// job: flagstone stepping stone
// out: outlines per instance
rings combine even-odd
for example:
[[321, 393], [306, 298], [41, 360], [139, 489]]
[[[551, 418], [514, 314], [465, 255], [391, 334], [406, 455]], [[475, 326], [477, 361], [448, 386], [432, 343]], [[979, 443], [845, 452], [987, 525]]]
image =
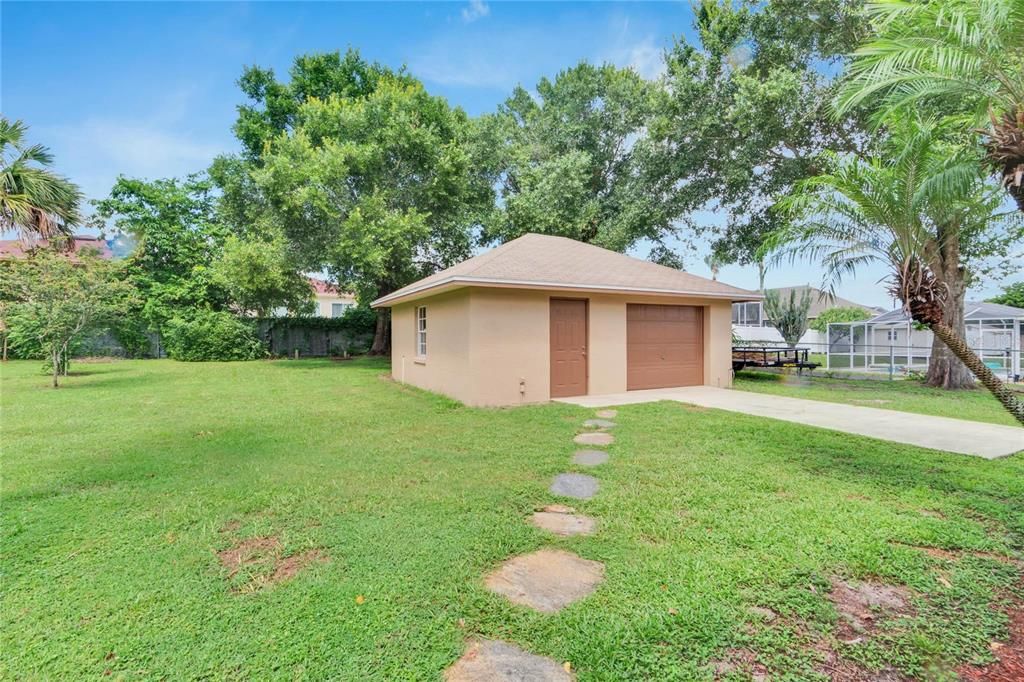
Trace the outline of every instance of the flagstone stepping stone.
[[444, 679], [448, 682], [489, 682], [493, 681], [522, 682], [570, 682], [574, 677], [554, 660], [529, 653], [513, 645], [498, 640], [480, 640], [470, 642], [463, 656], [445, 671]]
[[614, 442], [614, 438], [611, 434], [604, 432], [588, 432], [579, 434], [574, 438], [574, 442], [580, 445], [603, 446], [609, 445]]
[[596, 527], [596, 521], [590, 517], [562, 512], [539, 511], [532, 514], [531, 521], [535, 526], [561, 536], [586, 535], [593, 534]]
[[617, 425], [613, 422], [605, 419], [589, 419], [584, 422], [584, 426], [594, 428], [599, 428], [604, 429], [611, 428]]
[[556, 476], [549, 489], [552, 494], [579, 499], [589, 499], [597, 493], [600, 484], [597, 479], [586, 474], [570, 473], [564, 473]]
[[596, 417], [604, 419], [614, 419], [617, 415], [617, 410], [611, 409], [603, 409], [595, 412]]
[[548, 504], [541, 508], [541, 511], [553, 513], [570, 514], [575, 513], [575, 509], [566, 505], [556, 504]]
[[588, 560], [566, 551], [550, 549], [542, 549], [532, 553], [513, 558], [505, 562], [485, 579], [485, 584], [488, 589], [504, 596], [514, 603], [527, 606], [542, 613], [553, 613], [589, 595], [604, 580], [604, 565], [600, 562]]
[[604, 463], [608, 461], [609, 456], [607, 452], [599, 450], [578, 450], [573, 457], [573, 462], [579, 465], [586, 466], [596, 466]]

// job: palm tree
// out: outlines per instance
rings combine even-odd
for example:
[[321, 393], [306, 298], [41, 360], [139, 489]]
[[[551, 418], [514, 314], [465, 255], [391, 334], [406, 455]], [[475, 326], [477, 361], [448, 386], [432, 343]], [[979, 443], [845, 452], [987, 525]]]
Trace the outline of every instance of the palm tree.
[[914, 120], [910, 116], [883, 145], [881, 154], [865, 159], [854, 157], [832, 157], [834, 171], [803, 181], [781, 205], [793, 219], [789, 227], [772, 235], [764, 248], [793, 259], [803, 256], [819, 259], [826, 270], [825, 285], [831, 292], [843, 277], [872, 262], [881, 262], [890, 268], [890, 292], [900, 300], [914, 321], [923, 324], [986, 386], [1013, 416], [1024, 424], [1024, 405], [969, 348], [962, 335], [962, 311], [958, 326], [947, 316], [952, 288], [944, 279], [951, 274], [943, 259], [954, 258], [954, 271], [963, 273], [959, 264], [960, 238], [992, 227], [1000, 201], [1001, 190], [985, 183], [975, 156], [944, 140], [940, 127]]
[[22, 122], [0, 117], [0, 231], [17, 229], [23, 238], [35, 237], [51, 239], [70, 236], [72, 228], [80, 221], [79, 204], [83, 197], [78, 187], [66, 179], [45, 168], [53, 162], [52, 154], [42, 145], [27, 146], [24, 138], [27, 128]]
[[939, 3], [916, 0], [878, 0], [867, 7], [876, 27], [877, 37], [856, 51], [837, 105], [840, 113], [881, 97], [880, 120], [906, 106], [926, 103], [946, 114], [958, 115], [966, 130], [983, 128], [988, 152], [986, 162], [1000, 173], [1002, 184], [1014, 198], [1020, 211], [1024, 211], [1024, 38], [1024, 0], [943, 0]]
[[713, 281], [716, 281], [723, 262], [722, 258], [717, 253], [712, 252], [704, 258], [704, 262], [710, 270], [711, 277]]

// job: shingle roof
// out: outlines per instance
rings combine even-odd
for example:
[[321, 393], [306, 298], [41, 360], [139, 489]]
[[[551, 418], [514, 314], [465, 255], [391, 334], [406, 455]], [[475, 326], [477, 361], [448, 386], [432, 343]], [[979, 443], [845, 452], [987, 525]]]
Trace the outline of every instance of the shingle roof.
[[388, 306], [402, 300], [409, 300], [427, 295], [440, 287], [473, 286], [520, 286], [526, 288], [542, 288], [684, 295], [741, 301], [761, 299], [760, 294], [563, 237], [534, 234], [527, 234], [491, 250], [402, 288], [373, 302], [373, 307]]
[[788, 301], [791, 292], [796, 290], [798, 299], [803, 291], [810, 291], [811, 302], [807, 317], [811, 319], [817, 318], [825, 310], [835, 307], [852, 307], [862, 309], [873, 315], [882, 309], [861, 304], [836, 296], [832, 296], [827, 292], [807, 285], [799, 286], [782, 287], [769, 289], [771, 291], [778, 292], [781, 300]]

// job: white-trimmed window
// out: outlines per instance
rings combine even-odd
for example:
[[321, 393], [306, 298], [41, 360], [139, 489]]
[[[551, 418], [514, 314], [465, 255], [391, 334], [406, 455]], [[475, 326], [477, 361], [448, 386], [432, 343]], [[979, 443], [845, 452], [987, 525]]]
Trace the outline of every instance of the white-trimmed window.
[[354, 304], [346, 303], [331, 303], [331, 317], [334, 318], [342, 317], [347, 309], [352, 307]]
[[421, 306], [416, 308], [416, 352], [418, 357], [426, 357], [427, 353], [427, 310], [426, 306]]

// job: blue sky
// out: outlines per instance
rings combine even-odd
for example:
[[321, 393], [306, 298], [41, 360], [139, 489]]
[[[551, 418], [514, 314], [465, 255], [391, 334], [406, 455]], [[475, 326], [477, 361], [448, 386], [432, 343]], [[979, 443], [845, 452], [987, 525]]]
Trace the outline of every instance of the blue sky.
[[[242, 96], [235, 83], [244, 65], [270, 66], [284, 76], [295, 54], [357, 47], [366, 57], [395, 67], [405, 64], [429, 89], [474, 114], [492, 110], [519, 83], [529, 86], [582, 59], [631, 66], [649, 78], [661, 70], [661, 53], [678, 36], [692, 35], [692, 16], [688, 2], [630, 3], [423, 2], [407, 3], [197, 3], [131, 2], [26, 3], [0, 2], [0, 111], [29, 124], [31, 141], [48, 145], [56, 156], [57, 169], [81, 185], [89, 199], [105, 196], [117, 174], [150, 178], [178, 176], [203, 170], [215, 155], [239, 149], [230, 129]], [[840, 287], [839, 294], [866, 304], [889, 305], [889, 300], [878, 280], [884, 272], [867, 271]], [[767, 286], [820, 283], [820, 272], [810, 264], [798, 264], [769, 270]], [[756, 267], [728, 266], [719, 274], [722, 281], [753, 288], [757, 285]], [[685, 254], [689, 270], [706, 276], [702, 252]]]

